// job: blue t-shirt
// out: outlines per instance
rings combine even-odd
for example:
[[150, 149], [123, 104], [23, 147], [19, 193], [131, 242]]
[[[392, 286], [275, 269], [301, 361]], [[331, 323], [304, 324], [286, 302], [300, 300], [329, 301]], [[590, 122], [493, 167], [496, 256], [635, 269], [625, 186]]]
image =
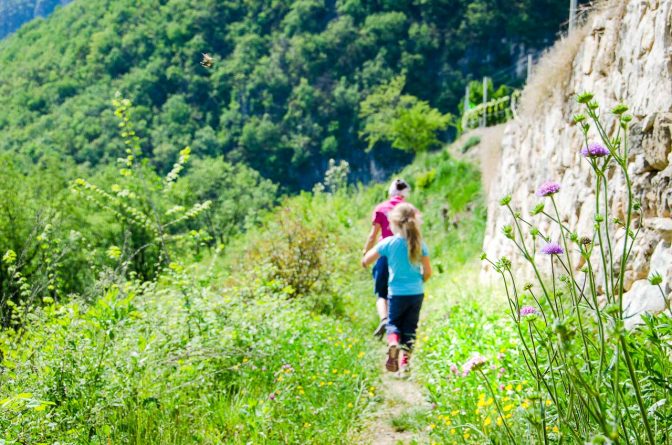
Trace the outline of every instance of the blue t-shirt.
[[[401, 296], [418, 295], [423, 293], [423, 279], [420, 264], [413, 264], [409, 261], [407, 244], [406, 239], [396, 235], [384, 239], [379, 242], [376, 247], [377, 252], [388, 259], [389, 277], [389, 293], [393, 296]], [[429, 255], [426, 244], [422, 241], [422, 256], [424, 257]]]

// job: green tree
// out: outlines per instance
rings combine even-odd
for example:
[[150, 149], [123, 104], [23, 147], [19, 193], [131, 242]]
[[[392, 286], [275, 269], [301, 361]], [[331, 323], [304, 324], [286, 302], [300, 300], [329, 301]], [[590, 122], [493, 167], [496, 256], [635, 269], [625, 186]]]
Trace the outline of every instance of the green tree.
[[447, 127], [451, 122], [451, 116], [432, 108], [429, 103], [407, 94], [402, 93], [405, 83], [405, 76], [399, 76], [377, 89], [362, 102], [360, 116], [365, 123], [364, 128], [360, 134], [368, 143], [369, 150], [382, 141], [390, 143], [395, 148], [416, 153], [426, 151], [440, 143], [437, 133]]

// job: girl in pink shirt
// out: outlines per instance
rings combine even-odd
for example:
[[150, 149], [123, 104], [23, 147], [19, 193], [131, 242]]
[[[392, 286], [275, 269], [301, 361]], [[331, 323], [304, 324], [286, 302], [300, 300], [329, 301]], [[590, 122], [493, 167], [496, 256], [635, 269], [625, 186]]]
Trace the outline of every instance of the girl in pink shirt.
[[[388, 191], [389, 199], [377, 205], [374, 210], [372, 216], [372, 226], [363, 251], [363, 255], [367, 253], [377, 242], [393, 235], [388, 218], [389, 212], [400, 203], [404, 202], [410, 193], [410, 186], [402, 179], [395, 179], [391, 184]], [[381, 256], [374, 265], [372, 272], [374, 280], [374, 293], [377, 297], [376, 306], [378, 314], [380, 318], [380, 322], [373, 335], [381, 337], [385, 331], [385, 326], [388, 320], [388, 285], [389, 275], [387, 257]]]

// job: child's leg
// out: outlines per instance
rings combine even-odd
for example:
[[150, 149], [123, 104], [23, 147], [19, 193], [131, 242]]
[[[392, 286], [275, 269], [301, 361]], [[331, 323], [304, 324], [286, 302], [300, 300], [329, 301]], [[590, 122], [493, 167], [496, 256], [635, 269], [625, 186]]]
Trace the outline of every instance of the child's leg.
[[403, 315], [403, 300], [397, 297], [391, 296], [388, 300], [389, 306], [389, 315], [386, 327], [388, 344], [388, 350], [386, 368], [388, 371], [395, 372], [398, 370], [399, 362], [399, 343], [401, 339], [400, 322]]
[[404, 297], [407, 302], [406, 309], [400, 322], [399, 328], [401, 333], [401, 344], [406, 350], [411, 351], [415, 340], [418, 323], [424, 295], [417, 295], [415, 296], [408, 296]]
[[374, 331], [374, 335], [382, 338], [382, 336], [385, 331], [385, 325], [387, 321], [389, 309], [388, 308], [388, 287], [389, 273], [387, 259], [386, 257], [380, 257], [377, 261], [372, 270], [374, 281], [374, 292], [376, 296], [376, 308], [380, 321], [380, 323]]
[[389, 311], [387, 298], [378, 297], [376, 303], [377, 312], [381, 320], [386, 319], [387, 319]]

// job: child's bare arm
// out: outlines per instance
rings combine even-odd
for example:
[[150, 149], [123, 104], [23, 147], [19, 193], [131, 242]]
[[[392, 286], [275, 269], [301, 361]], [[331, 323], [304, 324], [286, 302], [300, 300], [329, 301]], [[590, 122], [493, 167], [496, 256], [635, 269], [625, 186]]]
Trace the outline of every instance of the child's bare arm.
[[378, 239], [381, 229], [381, 225], [376, 223], [372, 225], [372, 226], [366, 242], [365, 246], [363, 250], [363, 254], [366, 254], [376, 243]]
[[380, 257], [380, 255], [375, 247], [369, 250], [365, 254], [361, 261], [362, 266], [365, 268], [367, 267], [374, 262]]
[[432, 275], [432, 271], [429, 258], [428, 256], [423, 256], [422, 259], [422, 263], [423, 281], [427, 281], [431, 276]]

